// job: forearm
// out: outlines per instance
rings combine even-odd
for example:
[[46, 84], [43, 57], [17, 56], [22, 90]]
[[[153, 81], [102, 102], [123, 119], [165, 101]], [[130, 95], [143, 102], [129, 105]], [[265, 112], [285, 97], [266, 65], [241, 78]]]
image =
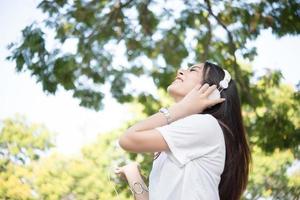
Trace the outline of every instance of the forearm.
[[148, 188], [143, 179], [137, 167], [136, 168], [132, 168], [126, 171], [125, 175], [132, 192], [135, 200], [148, 200], [149, 198], [149, 193]]
[[[159, 112], [152, 115], [144, 120], [141, 121], [136, 124], [128, 129], [127, 132], [140, 131], [148, 130], [151, 129], [162, 126], [167, 124], [167, 120], [163, 113], [162, 113]], [[175, 104], [169, 107], [168, 109], [170, 113], [170, 122], [173, 122], [177, 120], [185, 117], [188, 115], [184, 110], [184, 109], [180, 103], [175, 103]]]

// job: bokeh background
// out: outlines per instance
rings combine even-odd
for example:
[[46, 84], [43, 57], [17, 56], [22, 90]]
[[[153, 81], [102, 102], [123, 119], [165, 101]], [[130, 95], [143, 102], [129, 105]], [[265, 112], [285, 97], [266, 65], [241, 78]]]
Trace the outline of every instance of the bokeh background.
[[64, 0], [38, 1], [0, 0], [0, 7], [0, 167], [0, 199], [76, 199], [83, 200], [96, 199], [105, 200], [120, 199], [124, 200], [133, 198], [125, 182], [118, 179], [113, 173], [114, 167], [133, 161], [141, 163], [143, 175], [147, 181], [153, 159], [150, 154], [127, 153], [118, 147], [117, 139], [131, 125], [156, 112], [161, 106], [168, 106], [174, 103], [166, 92], [166, 88], [173, 80], [177, 70], [208, 59], [229, 70], [238, 84], [242, 105], [244, 121], [251, 146], [253, 160], [249, 183], [243, 198], [248, 200], [259, 199], [282, 199], [293, 200], [300, 199], [300, 93], [300, 70], [299, 66], [300, 56], [300, 0], [259, 1], [255, 0], [240, 1], [236, 0], [219, 1], [215, 0], [196, 1], [180, 0], [116, 0], [112, 1]]

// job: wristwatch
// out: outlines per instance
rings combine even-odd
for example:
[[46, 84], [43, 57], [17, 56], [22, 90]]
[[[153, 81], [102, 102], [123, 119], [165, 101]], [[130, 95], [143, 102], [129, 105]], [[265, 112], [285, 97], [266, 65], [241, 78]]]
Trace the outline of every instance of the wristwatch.
[[170, 124], [171, 119], [170, 114], [168, 109], [163, 107], [164, 108], [159, 109], [159, 112], [163, 113], [167, 120], [167, 124]]

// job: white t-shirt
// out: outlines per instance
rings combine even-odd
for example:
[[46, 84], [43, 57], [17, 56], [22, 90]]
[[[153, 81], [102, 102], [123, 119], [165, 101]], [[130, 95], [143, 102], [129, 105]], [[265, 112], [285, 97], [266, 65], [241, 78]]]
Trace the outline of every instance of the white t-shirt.
[[164, 126], [156, 128], [164, 138], [169, 147], [170, 151], [162, 152], [159, 156], [153, 163], [149, 178], [149, 196], [150, 200], [219, 200], [218, 186], [220, 181], [220, 177], [224, 168], [226, 151], [224, 138], [222, 130], [216, 119], [211, 114], [194, 114]]

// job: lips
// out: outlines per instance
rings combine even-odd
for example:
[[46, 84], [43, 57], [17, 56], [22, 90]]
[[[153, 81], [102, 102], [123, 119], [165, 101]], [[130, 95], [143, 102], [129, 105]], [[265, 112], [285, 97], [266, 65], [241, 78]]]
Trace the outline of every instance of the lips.
[[183, 81], [183, 79], [179, 77], [176, 77], [175, 82], [177, 80], [181, 80], [182, 83]]

